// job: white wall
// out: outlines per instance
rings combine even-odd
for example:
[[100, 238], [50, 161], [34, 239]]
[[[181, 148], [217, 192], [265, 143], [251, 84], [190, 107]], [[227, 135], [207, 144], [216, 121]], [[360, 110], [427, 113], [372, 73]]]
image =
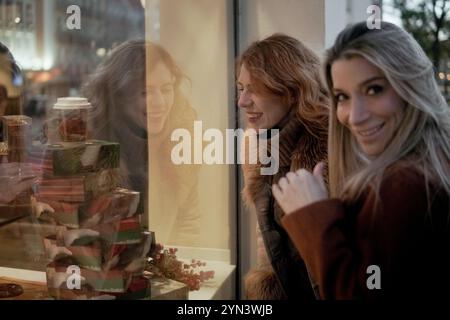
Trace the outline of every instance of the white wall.
[[344, 29], [348, 22], [348, 11], [349, 5], [351, 0], [325, 0], [325, 26], [326, 30], [325, 35], [325, 48], [329, 48], [333, 44], [336, 37], [342, 29]]
[[349, 6], [350, 10], [349, 11], [348, 22], [351, 23], [359, 22], [367, 19], [369, 15], [367, 13], [367, 9], [373, 2], [373, 0], [348, 0], [349, 2]]
[[325, 31], [324, 0], [304, 0], [300, 1], [296, 0], [245, 0], [240, 2], [239, 34], [241, 42], [241, 48], [243, 49], [252, 42], [266, 37], [276, 32], [281, 32], [297, 38], [316, 51], [322, 50]]
[[[162, 0], [160, 4], [160, 42], [172, 55], [179, 64], [184, 73], [192, 80], [191, 101], [198, 114], [198, 120], [203, 121], [203, 130], [210, 128], [216, 128], [225, 133], [225, 129], [235, 127], [230, 125], [235, 118], [234, 109], [234, 101], [232, 95], [234, 88], [233, 71], [234, 59], [231, 2], [227, 0]], [[199, 184], [199, 210], [202, 214], [201, 227], [201, 238], [198, 244], [199, 247], [226, 249], [234, 248], [236, 233], [230, 225], [235, 206], [235, 198], [231, 201], [230, 197], [235, 190], [232, 171], [233, 167], [225, 165], [203, 165], [200, 171]]]

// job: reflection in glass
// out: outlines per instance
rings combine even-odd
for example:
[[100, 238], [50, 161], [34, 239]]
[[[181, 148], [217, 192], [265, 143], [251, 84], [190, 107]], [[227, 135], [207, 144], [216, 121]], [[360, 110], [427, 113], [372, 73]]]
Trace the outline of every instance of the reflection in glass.
[[[121, 146], [121, 175], [124, 185], [145, 195], [150, 194], [150, 199], [146, 199], [145, 206], [150, 214], [148, 223], [151, 230], [155, 231], [157, 242], [188, 246], [194, 244], [199, 233], [197, 202], [198, 202], [197, 181], [197, 168], [192, 166], [176, 166], [171, 159], [171, 151], [175, 144], [170, 140], [173, 130], [182, 128], [192, 131], [196, 113], [182, 93], [182, 88], [187, 80], [168, 52], [158, 45], [136, 40], [124, 43], [116, 48], [100, 66], [85, 87], [86, 96], [95, 108], [93, 118], [92, 135], [97, 139], [119, 142]], [[148, 148], [150, 148], [150, 159], [148, 159]], [[147, 78], [145, 70], [149, 70]], [[150, 180], [147, 185], [147, 175]]]

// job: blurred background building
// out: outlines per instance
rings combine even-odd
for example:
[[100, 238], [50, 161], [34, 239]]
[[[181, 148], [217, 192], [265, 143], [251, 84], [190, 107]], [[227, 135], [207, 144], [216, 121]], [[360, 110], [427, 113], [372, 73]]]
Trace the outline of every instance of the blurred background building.
[[[145, 15], [140, 0], [0, 0], [0, 41], [10, 49], [24, 72], [26, 81], [23, 105], [25, 113], [32, 115], [44, 113], [57, 97], [77, 95], [83, 82], [114, 46], [128, 40], [139, 38], [144, 38], [145, 28]], [[81, 30], [71, 30], [66, 27], [66, 20], [72, 15], [66, 11], [70, 5], [78, 5], [81, 11]]]

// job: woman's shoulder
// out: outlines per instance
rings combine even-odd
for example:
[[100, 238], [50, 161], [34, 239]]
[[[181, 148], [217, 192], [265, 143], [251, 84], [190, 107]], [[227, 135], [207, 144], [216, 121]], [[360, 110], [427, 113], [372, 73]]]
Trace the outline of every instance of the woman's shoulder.
[[423, 170], [411, 163], [399, 163], [387, 168], [384, 173], [380, 184], [379, 193], [381, 200], [389, 202], [389, 199], [397, 203], [404, 201], [412, 204], [414, 203], [418, 205], [425, 204], [428, 206], [437, 201], [448, 201], [449, 197], [448, 193], [443, 189], [442, 185]]
[[412, 163], [403, 162], [392, 165], [385, 169], [382, 178], [382, 184], [402, 184], [407, 183], [414, 186], [425, 186], [426, 182], [426, 178], [424, 172]]

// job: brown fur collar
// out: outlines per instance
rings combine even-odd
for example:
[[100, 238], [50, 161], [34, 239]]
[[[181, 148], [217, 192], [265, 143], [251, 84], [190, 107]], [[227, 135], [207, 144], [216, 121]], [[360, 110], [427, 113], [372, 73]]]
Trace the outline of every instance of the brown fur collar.
[[[245, 186], [242, 193], [244, 202], [248, 208], [255, 207], [256, 203], [271, 196], [271, 185], [276, 182], [288, 172], [302, 168], [312, 171], [314, 167], [318, 162], [326, 160], [327, 137], [323, 137], [319, 138], [312, 135], [298, 119], [297, 115], [291, 115], [287, 122], [280, 131], [279, 146], [279, 156], [280, 164], [278, 173], [273, 176], [263, 176], [260, 171], [261, 167], [261, 163], [253, 164], [245, 164], [242, 166], [243, 170]], [[268, 144], [268, 148], [270, 151], [270, 144]]]

